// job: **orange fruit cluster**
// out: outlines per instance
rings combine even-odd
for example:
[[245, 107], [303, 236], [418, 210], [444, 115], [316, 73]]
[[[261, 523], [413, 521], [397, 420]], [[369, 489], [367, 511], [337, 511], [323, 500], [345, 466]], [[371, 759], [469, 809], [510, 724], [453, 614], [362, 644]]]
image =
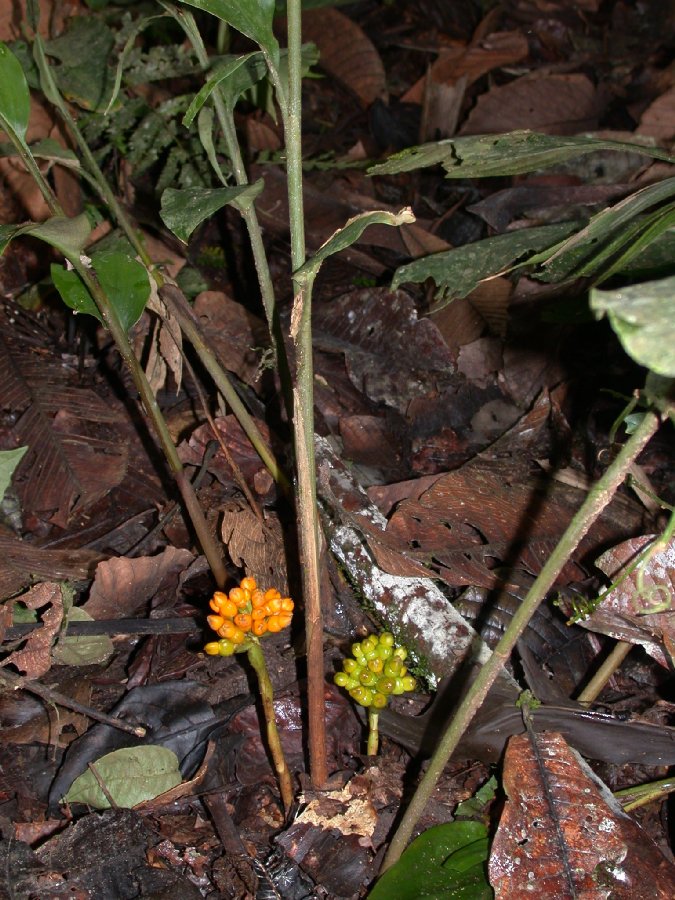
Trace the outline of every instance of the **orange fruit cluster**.
[[246, 577], [241, 581], [239, 586], [231, 589], [228, 595], [220, 591], [215, 592], [209, 603], [214, 613], [206, 618], [210, 626], [219, 635], [220, 641], [208, 643], [203, 650], [210, 655], [232, 655], [251, 635], [258, 638], [269, 632], [273, 633], [278, 632], [290, 624], [294, 607], [293, 601], [289, 598], [283, 598], [277, 589], [271, 588], [264, 592], [258, 587], [254, 578]]

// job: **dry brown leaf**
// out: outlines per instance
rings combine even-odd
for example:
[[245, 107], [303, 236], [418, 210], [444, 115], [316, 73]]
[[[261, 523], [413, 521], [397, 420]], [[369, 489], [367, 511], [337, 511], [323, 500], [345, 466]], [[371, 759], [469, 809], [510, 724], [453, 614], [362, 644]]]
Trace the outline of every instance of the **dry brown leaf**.
[[623, 812], [619, 803], [578, 754], [570, 748], [559, 733], [548, 733], [514, 736], [509, 741], [504, 759], [503, 783], [508, 799], [491, 849], [489, 875], [497, 900], [538, 895], [542, 897], [629, 900], [672, 898], [675, 894], [675, 867], [665, 859], [635, 821]]
[[386, 97], [386, 78], [383, 63], [376, 48], [358, 25], [337, 9], [324, 9], [308, 12], [303, 15], [303, 40], [315, 43], [320, 52], [320, 66], [350, 89], [366, 107], [378, 98]]
[[160, 591], [175, 590], [179, 574], [195, 559], [190, 551], [169, 546], [156, 556], [132, 558], [120, 557], [101, 562], [97, 568], [88, 599], [82, 607], [93, 619], [112, 619], [130, 617], [143, 610], [150, 599]]
[[[462, 79], [469, 85], [485, 74], [493, 69], [518, 62], [526, 57], [529, 51], [527, 39], [520, 31], [495, 32], [465, 48], [455, 47], [441, 51], [429, 70], [428, 77], [433, 84], [451, 85]], [[426, 77], [422, 77], [401, 98], [403, 102], [421, 103], [424, 98]]]
[[638, 134], [652, 137], [661, 142], [668, 142], [675, 139], [675, 87], [672, 87], [649, 106], [642, 115], [637, 130]]
[[14, 535], [3, 530], [0, 534], [0, 600], [9, 597], [28, 585], [36, 578], [78, 581], [88, 580], [93, 574], [94, 568], [101, 559], [101, 555], [92, 551], [82, 550], [56, 550], [42, 549], [21, 540]]
[[249, 507], [244, 507], [238, 504], [232, 504], [223, 510], [221, 529], [221, 534], [233, 564], [239, 568], [244, 568], [247, 575], [254, 577], [259, 584], [266, 588], [275, 587], [285, 596], [288, 592], [288, 583], [286, 567], [286, 556], [282, 529], [278, 517], [273, 513], [268, 513], [265, 521], [261, 522]]
[[34, 611], [48, 606], [39, 616], [43, 626], [32, 631], [29, 635], [23, 648], [13, 652], [3, 661], [3, 665], [14, 665], [30, 679], [35, 679], [45, 674], [51, 668], [51, 649], [54, 638], [60, 627], [63, 617], [63, 599], [60, 585], [52, 582], [45, 582], [35, 586], [18, 598], [29, 609]]
[[555, 74], [539, 76], [524, 76], [506, 85], [494, 87], [478, 98], [476, 105], [460, 130], [460, 134], [467, 135], [489, 133], [501, 133], [517, 129], [529, 129], [549, 134], [571, 135], [597, 128], [600, 105], [596, 89], [588, 77], [582, 74]]
[[[640, 645], [663, 666], [671, 669], [673, 660], [664, 648], [675, 648], [675, 541], [671, 541], [669, 545], [644, 562], [612, 591], [595, 611], [579, 623], [585, 628], [608, 635], [616, 639]], [[595, 565], [614, 582], [645, 548], [656, 538], [652, 534], [625, 541], [604, 552]]]

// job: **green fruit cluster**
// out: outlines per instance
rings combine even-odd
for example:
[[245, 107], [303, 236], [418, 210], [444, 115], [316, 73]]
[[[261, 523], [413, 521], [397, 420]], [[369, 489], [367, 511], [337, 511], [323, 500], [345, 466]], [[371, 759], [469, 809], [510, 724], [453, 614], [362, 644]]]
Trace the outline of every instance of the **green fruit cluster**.
[[334, 676], [334, 683], [346, 689], [355, 701], [364, 707], [385, 708], [390, 695], [399, 695], [415, 689], [417, 681], [409, 674], [404, 662], [408, 654], [405, 648], [395, 646], [394, 637], [390, 632], [384, 632], [377, 636], [371, 634], [361, 641], [352, 645], [352, 656], [344, 659], [343, 670]]

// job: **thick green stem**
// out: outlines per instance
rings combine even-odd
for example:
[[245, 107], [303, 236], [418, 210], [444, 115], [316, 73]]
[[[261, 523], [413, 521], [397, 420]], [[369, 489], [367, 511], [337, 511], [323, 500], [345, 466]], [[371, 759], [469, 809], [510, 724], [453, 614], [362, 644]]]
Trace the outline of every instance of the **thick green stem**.
[[[293, 389], [293, 417], [297, 475], [297, 503], [305, 612], [308, 683], [309, 757], [311, 778], [316, 787], [322, 787], [327, 779], [323, 639], [323, 623], [320, 590], [320, 539], [317, 513], [316, 478], [314, 451], [314, 414], [311, 310], [311, 290], [306, 290], [294, 279], [294, 301], [291, 323], [291, 336], [295, 345], [296, 367]], [[301, 0], [289, 0], [287, 5], [289, 72], [289, 92], [285, 113], [283, 105], [286, 146], [292, 269], [296, 272], [305, 261], [304, 216], [302, 186], [301, 96]]]
[[165, 456], [174, 476], [186, 509], [219, 588], [224, 586], [227, 577], [220, 549], [207, 524], [193, 486], [187, 476], [172, 439], [166, 422], [143, 370], [133, 351], [127, 335], [119, 320], [117, 313], [91, 272], [76, 256], [71, 256], [70, 261], [92, 296], [104, 322], [129, 370], [147, 413], [151, 420]]
[[440, 741], [425, 773], [394, 835], [383, 863], [382, 872], [398, 861], [410, 838], [414, 828], [431, 796], [441, 774], [464, 733], [509, 657], [515, 645], [535, 611], [552, 586], [566, 562], [618, 489], [636, 458], [659, 427], [659, 416], [647, 411], [642, 421], [604, 474], [592, 488], [527, 594], [499, 643], [467, 692], [452, 721]]
[[369, 729], [367, 745], [367, 756], [376, 756], [379, 748], [379, 710], [374, 707], [369, 707], [368, 712], [368, 717]]
[[273, 700], [273, 690], [262, 649], [258, 642], [250, 641], [247, 652], [248, 658], [257, 676], [265, 719], [268, 744], [278, 777], [281, 797], [285, 812], [288, 813], [293, 803], [293, 785], [276, 724]]

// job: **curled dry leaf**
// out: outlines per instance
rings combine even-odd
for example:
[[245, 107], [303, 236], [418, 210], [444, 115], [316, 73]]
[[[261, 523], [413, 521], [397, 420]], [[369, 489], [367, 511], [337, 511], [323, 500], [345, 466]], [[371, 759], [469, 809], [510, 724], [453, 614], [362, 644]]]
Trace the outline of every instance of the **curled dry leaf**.
[[675, 867], [665, 859], [635, 821], [622, 810], [619, 803], [578, 754], [570, 748], [559, 733], [517, 735], [509, 741], [504, 762], [503, 783], [508, 799], [493, 843], [489, 865], [489, 875], [497, 900], [534, 895], [561, 898], [585, 897], [594, 899], [635, 900], [642, 898], [670, 898], [675, 895]]
[[31, 679], [35, 679], [45, 674], [51, 668], [51, 649], [54, 638], [59, 629], [63, 616], [63, 600], [60, 584], [46, 582], [37, 585], [21, 596], [20, 600], [29, 610], [36, 610], [47, 606], [40, 616], [44, 627], [33, 630], [28, 637], [24, 647], [11, 653], [4, 661], [4, 665], [13, 665]]
[[376, 48], [358, 25], [338, 10], [325, 8], [303, 15], [303, 39], [315, 43], [320, 52], [320, 64], [323, 69], [340, 81], [360, 99], [364, 106], [369, 106], [376, 98], [386, 96], [386, 80], [384, 66]]
[[[658, 662], [667, 668], [671, 668], [675, 654], [675, 541], [671, 541], [666, 547], [644, 561], [614, 589], [591, 615], [579, 623], [587, 629], [609, 635], [615, 639], [641, 645]], [[648, 535], [627, 540], [605, 552], [595, 563], [613, 582], [656, 537]]]
[[261, 521], [248, 506], [243, 506], [235, 502], [227, 506], [223, 512], [221, 526], [221, 535], [234, 565], [245, 569], [247, 575], [254, 577], [261, 584], [267, 586], [275, 585], [284, 597], [289, 593], [286, 566], [286, 553], [281, 525], [277, 516], [273, 513], [268, 513], [265, 521]]

